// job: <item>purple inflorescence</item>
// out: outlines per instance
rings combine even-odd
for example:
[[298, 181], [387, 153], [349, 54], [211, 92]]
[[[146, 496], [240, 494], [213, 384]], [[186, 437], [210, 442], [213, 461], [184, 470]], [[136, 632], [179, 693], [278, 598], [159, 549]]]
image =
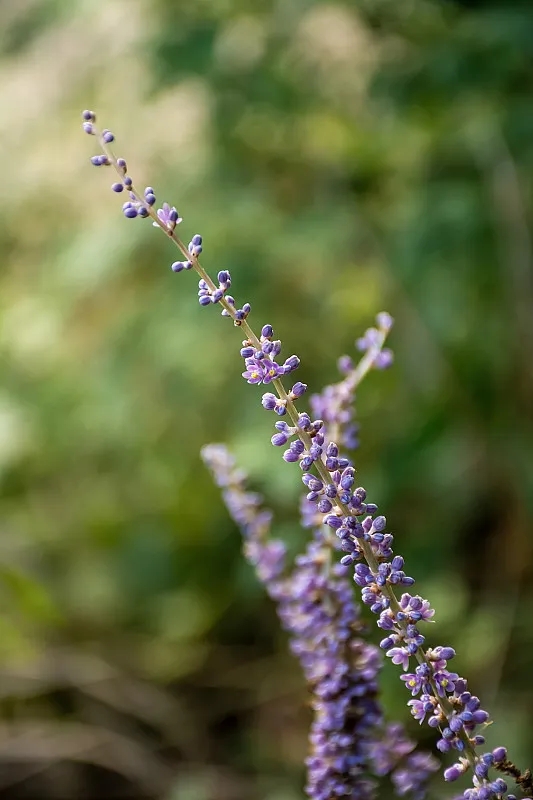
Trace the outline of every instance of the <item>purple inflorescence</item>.
[[[222, 488], [229, 510], [245, 534], [245, 552], [278, 605], [279, 613], [313, 691], [315, 715], [308, 766], [308, 796], [317, 799], [371, 796], [372, 786], [362, 766], [371, 759], [365, 732], [376, 722], [375, 681], [378, 659], [374, 648], [361, 642], [358, 610], [346, 587], [346, 571], [351, 569], [363, 601], [378, 618], [377, 625], [386, 633], [380, 644], [387, 657], [403, 669], [402, 680], [412, 696], [408, 703], [413, 717], [438, 731], [437, 749], [441, 752], [456, 751], [459, 759], [443, 773], [446, 781], [453, 781], [471, 769], [474, 784], [464, 792], [464, 800], [492, 800], [507, 791], [502, 778], [491, 780], [490, 769], [502, 769], [506, 757], [504, 747], [485, 753], [479, 752], [485, 740], [477, 729], [490, 721], [478, 698], [469, 692], [466, 681], [447, 667], [456, 652], [450, 647], [427, 648], [419, 625], [432, 619], [434, 612], [428, 601], [409, 592], [415, 580], [405, 572], [403, 557], [393, 554], [393, 537], [374, 503], [368, 502], [365, 488], [356, 486], [354, 463], [340, 451], [357, 445], [357, 432], [352, 409], [355, 389], [371, 368], [384, 369], [392, 363], [392, 352], [383, 346], [394, 321], [385, 311], [377, 315], [375, 324], [355, 343], [362, 356], [356, 365], [347, 355], [338, 361], [343, 380], [311, 398], [311, 414], [297, 410], [296, 404], [308, 387], [298, 380], [287, 392], [282, 379], [299, 368], [300, 360], [295, 354], [281, 362], [281, 341], [275, 340], [272, 325], [264, 325], [258, 337], [249, 325], [250, 303], [239, 308], [227, 291], [232, 284], [228, 270], [218, 272], [218, 284], [209, 277], [197, 259], [202, 251], [202, 236], [195, 234], [187, 246], [174, 234], [181, 220], [175, 207], [165, 203], [155, 211], [156, 196], [152, 187], [146, 187], [142, 195], [135, 189], [124, 158], [115, 158], [109, 146], [115, 138], [109, 129], [98, 132], [93, 111], [82, 112], [84, 132], [98, 137], [103, 153], [92, 157], [93, 166], [113, 166], [119, 177], [111, 190], [129, 195], [122, 208], [125, 218], [148, 217], [174, 241], [184, 259], [171, 264], [174, 273], [194, 269], [200, 278], [198, 296], [201, 305], [221, 304], [223, 312], [246, 334], [240, 351], [245, 367], [242, 375], [249, 384], [268, 384], [273, 390], [262, 395], [263, 408], [289, 420], [277, 420], [271, 444], [284, 448], [283, 460], [299, 464], [306, 493], [302, 506], [303, 525], [314, 529], [313, 539], [289, 576], [283, 576], [285, 549], [281, 542], [268, 540], [269, 513], [259, 510], [259, 497], [244, 490], [242, 474], [235, 471], [230, 457], [216, 445], [203, 451]], [[406, 746], [389, 735], [389, 754], [374, 741], [375, 772], [379, 772], [402, 751], [403, 761], [391, 774], [396, 791], [421, 797], [432, 762], [428, 756], [405, 751]], [[339, 565], [326, 569], [332, 548], [343, 552]]]
[[[475, 773], [475, 791], [482, 791], [479, 800], [486, 800], [495, 795], [495, 784], [481, 775], [478, 766], [480, 756], [476, 750], [485, 740], [475, 729], [488, 722], [488, 714], [479, 708], [479, 700], [468, 693], [466, 681], [448, 669], [447, 662], [456, 654], [451, 647], [424, 650], [425, 639], [417, 624], [433, 619], [434, 611], [427, 600], [405, 591], [398, 600], [393, 587], [411, 587], [416, 581], [404, 571], [404, 559], [392, 553], [393, 536], [385, 531], [386, 519], [383, 515], [376, 516], [377, 506], [367, 502], [366, 491], [361, 487], [355, 488], [355, 470], [349, 459], [340, 455], [338, 445], [328, 437], [328, 427], [340, 434], [351, 420], [344, 407], [347, 397], [364, 370], [345, 364], [346, 379], [336, 388], [314, 400], [314, 409], [322, 412], [328, 421], [314, 420], [306, 413], [297, 414], [296, 424], [276, 423], [277, 432], [271, 439], [275, 446], [288, 446], [283, 455], [285, 461], [298, 463], [303, 472], [302, 480], [307, 489], [306, 502], [314, 507], [304, 514], [331, 528], [340, 541], [340, 548], [345, 554], [341, 560], [343, 566], [353, 566], [355, 583], [361, 588], [362, 601], [378, 616], [378, 626], [388, 633], [380, 643], [387, 656], [404, 670], [402, 679], [414, 698], [420, 694], [420, 699], [409, 701], [412, 715], [421, 722], [431, 710], [427, 724], [439, 730], [438, 749], [443, 752], [453, 749], [464, 755], [459, 763], [445, 773], [446, 780], [452, 780], [471, 767]], [[365, 369], [382, 365], [376, 358], [383, 350], [384, 337], [392, 325], [390, 316], [378, 315], [378, 327], [369, 329], [360, 345], [368, 357]], [[263, 406], [278, 413], [282, 402], [269, 392], [261, 398]], [[265, 382], [260, 374], [246, 375], [250, 382]], [[408, 671], [412, 657], [419, 661], [413, 673]], [[308, 436], [304, 441], [300, 435], [302, 431]], [[477, 796], [470, 794], [468, 800], [476, 800]]]
[[[428, 601], [419, 596], [404, 592], [398, 601], [392, 590], [396, 586], [412, 586], [415, 579], [405, 574], [403, 557], [393, 555], [391, 533], [385, 533], [386, 521], [384, 516], [374, 516], [376, 507], [366, 502], [366, 493], [362, 488], [354, 489], [353, 468], [338, 457], [338, 448], [333, 442], [326, 447], [324, 465], [330, 473], [331, 483], [326, 483], [309, 472], [304, 473], [302, 480], [309, 491], [306, 498], [322, 516], [322, 522], [331, 528], [340, 540], [340, 547], [346, 554], [340, 561], [346, 565], [354, 564], [354, 580], [361, 589], [362, 600], [378, 617], [378, 624], [387, 634], [380, 644], [388, 657], [405, 671], [401, 677], [414, 698], [408, 702], [412, 715], [421, 722], [427, 717], [429, 726], [438, 729], [440, 736], [436, 745], [442, 753], [454, 749], [462, 755], [460, 761], [445, 772], [445, 780], [454, 780], [470, 768], [474, 769], [474, 788], [468, 791], [467, 800], [488, 800], [499, 793], [502, 782], [490, 781], [487, 776], [489, 766], [486, 754], [478, 754], [477, 749], [484, 741], [483, 736], [476, 732], [478, 726], [488, 724], [489, 716], [480, 706], [480, 700], [467, 691], [467, 682], [447, 667], [456, 652], [450, 647], [424, 648], [425, 638], [418, 628], [419, 622], [430, 621], [435, 613]], [[407, 672], [413, 656], [418, 662], [414, 672]]]
[[384, 311], [376, 316], [376, 326], [367, 330], [364, 338], [365, 346], [358, 344], [363, 341], [358, 339], [357, 346], [365, 351], [365, 356], [356, 366], [350, 356], [344, 356], [339, 359], [338, 366], [344, 377], [338, 383], [326, 386], [320, 394], [314, 394], [309, 398], [313, 416], [324, 420], [324, 432], [328, 441], [334, 441], [348, 450], [354, 450], [359, 446], [358, 435], [359, 427], [354, 420], [355, 389], [370, 369], [384, 369], [392, 363], [392, 352], [383, 348], [387, 336], [393, 325], [392, 317]]
[[424, 796], [425, 784], [437, 765], [430, 756], [414, 753], [414, 744], [406, 738], [402, 725], [384, 726], [382, 708], [377, 699], [378, 688], [377, 679], [382, 661], [379, 649], [361, 639], [364, 629], [345, 568], [340, 565], [329, 565], [331, 548], [319, 528], [303, 554], [297, 557], [292, 572], [286, 569], [285, 547], [280, 541], [267, 538], [272, 514], [262, 509], [260, 496], [245, 489], [246, 474], [236, 468], [234, 460], [223, 445], [209, 445], [202, 450], [202, 457], [215, 476], [231, 515], [243, 532], [245, 553], [276, 604], [282, 625], [289, 634], [291, 650], [300, 662], [312, 694], [313, 721], [310, 733], [310, 753], [307, 759], [307, 795], [314, 800], [328, 800], [336, 797], [373, 798], [375, 789], [374, 775], [390, 774], [399, 795], [410, 792], [416, 800]]
[[[286, 359], [282, 365], [275, 360], [281, 354], [281, 341], [273, 339], [273, 330], [271, 325], [265, 325], [262, 329], [261, 335], [257, 344], [249, 339], [242, 342], [241, 355], [244, 359], [246, 369], [242, 374], [243, 378], [250, 384], [268, 384], [284, 375], [294, 371], [298, 368], [300, 361], [297, 356], [293, 355]], [[276, 399], [273, 394], [263, 395], [262, 403], [265, 408], [276, 411], [279, 415], [283, 415], [285, 411], [287, 400], [279, 397], [277, 402], [271, 403], [270, 398]], [[289, 394], [290, 401], [300, 396], [307, 390], [305, 384], [299, 382], [294, 385]]]

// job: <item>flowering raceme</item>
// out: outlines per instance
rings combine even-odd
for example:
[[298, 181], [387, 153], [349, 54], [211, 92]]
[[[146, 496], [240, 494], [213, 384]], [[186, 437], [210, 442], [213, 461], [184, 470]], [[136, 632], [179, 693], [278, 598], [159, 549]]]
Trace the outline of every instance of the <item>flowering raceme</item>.
[[234, 460], [223, 445], [207, 445], [201, 453], [222, 491], [226, 506], [243, 533], [245, 554], [276, 605], [282, 625], [291, 637], [291, 650], [299, 660], [312, 695], [313, 720], [310, 733], [310, 754], [306, 763], [308, 774], [307, 792], [309, 797], [324, 800], [334, 797], [372, 798], [376, 784], [374, 776], [390, 775], [398, 794], [420, 798], [424, 796], [427, 779], [438, 766], [434, 758], [426, 754], [413, 753], [414, 746], [400, 725], [386, 726], [378, 697], [377, 677], [382, 663], [380, 649], [363, 640], [364, 628], [347, 575], [348, 568], [330, 561], [331, 545], [323, 528], [317, 528], [304, 553], [297, 557], [292, 571], [287, 568], [285, 547], [282, 542], [268, 537], [272, 513], [261, 508], [261, 496], [246, 490], [246, 475], [236, 468]]
[[[380, 648], [402, 671], [400, 678], [409, 693], [408, 706], [413, 717], [435, 729], [439, 753], [455, 752], [455, 762], [443, 771], [445, 782], [469, 773], [472, 785], [464, 791], [464, 800], [489, 800], [506, 796], [507, 784], [495, 771], [511, 775], [528, 796], [533, 796], [531, 777], [509, 761], [504, 746], [486, 752], [483, 731], [490, 720], [479, 699], [469, 691], [467, 682], [448, 666], [456, 655], [452, 646], [427, 647], [421, 624], [432, 620], [435, 613], [428, 600], [413, 592], [414, 578], [407, 574], [402, 556], [393, 553], [393, 537], [376, 504], [368, 501], [365, 488], [355, 486], [355, 469], [349, 453], [357, 444], [357, 426], [353, 418], [354, 392], [370, 369], [384, 369], [392, 363], [392, 352], [384, 346], [394, 321], [385, 311], [377, 315], [376, 322], [355, 344], [363, 354], [357, 363], [344, 356], [339, 363], [342, 380], [310, 398], [311, 414], [296, 407], [308, 386], [291, 378], [301, 362], [297, 356], [281, 357], [282, 345], [269, 324], [263, 325], [258, 336], [249, 323], [250, 303], [239, 306], [228, 292], [232, 281], [228, 270], [219, 271], [215, 282], [198, 261], [204, 244], [198, 233], [185, 245], [175, 230], [182, 220], [175, 208], [165, 203], [157, 210], [154, 188], [137, 191], [124, 159], [116, 157], [111, 148], [115, 136], [108, 130], [98, 131], [94, 112], [84, 111], [83, 129], [98, 139], [102, 153], [91, 158], [92, 165], [114, 169], [118, 177], [111, 190], [129, 195], [122, 212], [127, 219], [150, 218], [180, 250], [181, 259], [170, 266], [175, 273], [192, 270], [199, 276], [198, 299], [201, 306], [220, 305], [222, 315], [230, 318], [242, 334], [243, 378], [250, 384], [267, 386], [260, 403], [281, 418], [274, 423], [273, 446], [283, 448], [283, 461], [300, 466], [305, 493], [301, 503], [302, 523], [313, 531], [305, 552], [289, 568], [283, 543], [269, 536], [271, 514], [261, 508], [259, 496], [246, 491], [245, 478], [222, 445], [204, 447], [203, 456], [222, 489], [227, 507], [243, 533], [245, 553], [274, 602], [311, 692], [314, 717], [311, 728], [306, 793], [317, 800], [341, 797], [368, 798], [375, 796], [376, 776], [389, 775], [397, 794], [423, 798], [427, 779], [436, 766], [432, 757], [416, 751], [398, 723], [386, 725], [378, 696], [379, 649], [368, 642], [348, 576], [349, 572], [383, 633]], [[286, 389], [284, 381], [290, 375], [291, 388]]]

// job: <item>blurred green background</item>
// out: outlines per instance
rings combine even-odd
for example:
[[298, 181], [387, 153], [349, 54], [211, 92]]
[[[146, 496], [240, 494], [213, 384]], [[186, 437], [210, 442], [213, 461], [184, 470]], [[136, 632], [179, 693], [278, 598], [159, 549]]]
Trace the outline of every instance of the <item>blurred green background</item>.
[[[198, 455], [204, 442], [227, 441], [277, 514], [277, 530], [296, 552], [304, 540], [295, 510], [300, 478], [269, 444], [272, 420], [260, 407], [261, 389], [242, 382], [238, 333], [213, 310], [198, 307], [194, 275], [172, 275], [173, 247], [146, 222], [124, 220], [109, 172], [89, 166], [96, 142], [81, 132], [80, 111], [91, 107], [118, 138], [116, 153], [127, 158], [134, 180], [179, 207], [183, 237], [202, 232], [207, 269], [231, 268], [236, 300], [253, 302], [253, 324], [272, 323], [285, 351], [303, 357], [298, 377], [316, 390], [337, 377], [335, 362], [384, 308], [397, 319], [391, 341], [397, 360], [391, 372], [371, 375], [357, 397], [362, 443], [357, 459], [359, 480], [387, 518], [419, 591], [436, 605], [438, 622], [429, 632], [430, 642], [455, 645], [457, 663], [496, 720], [488, 741], [508, 746], [521, 767], [532, 766], [533, 658], [531, 527], [533, 512], [533, 245], [533, 4], [516, 0], [371, 0], [328, 2], [324, 0], [108, 0], [6, 0], [0, 2], [1, 246], [0, 531], [0, 798], [164, 798], [168, 800], [301, 799], [308, 719], [305, 688], [268, 601], [240, 554], [240, 540]], [[396, 667], [382, 673], [389, 717], [401, 717], [427, 747], [432, 734], [410, 723]], [[433, 797], [452, 794], [438, 781]]]

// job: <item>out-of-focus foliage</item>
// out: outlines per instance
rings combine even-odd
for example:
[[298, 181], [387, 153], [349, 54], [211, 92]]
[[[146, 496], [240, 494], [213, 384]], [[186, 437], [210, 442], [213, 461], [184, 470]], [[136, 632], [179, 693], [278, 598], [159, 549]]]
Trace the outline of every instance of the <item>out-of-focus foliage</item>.
[[[531, 528], [533, 513], [532, 345], [533, 5], [515, 0], [464, 2], [417, 0], [265, 0], [120, 1], [21, 0], [0, 3], [1, 200], [0, 574], [1, 798], [164, 797], [170, 800], [291, 800], [300, 797], [308, 720], [304, 688], [269, 605], [241, 557], [239, 540], [198, 457], [202, 443], [222, 439], [232, 446], [276, 510], [280, 529], [296, 552], [303, 539], [297, 524], [298, 471], [282, 463], [269, 444], [271, 420], [258, 403], [261, 392], [240, 380], [239, 336], [213, 309], [199, 309], [193, 275], [171, 275], [172, 247], [147, 223], [123, 220], [109, 173], [89, 167], [94, 142], [80, 132], [80, 109], [95, 108], [103, 125], [112, 127], [138, 185], [151, 184], [183, 214], [185, 234], [203, 233], [207, 269], [231, 268], [236, 299], [252, 301], [255, 324], [272, 323], [286, 350], [302, 355], [300, 378], [316, 389], [336, 377], [335, 361], [384, 307], [396, 317], [394, 371], [370, 377], [357, 398], [362, 431], [358, 477], [387, 516], [411, 572], [438, 609], [433, 641], [455, 644], [458, 665], [498, 721], [488, 741], [507, 744], [523, 767], [531, 760], [532, 666]], [[391, 715], [407, 717], [406, 694], [394, 669], [386, 669], [382, 684]]]

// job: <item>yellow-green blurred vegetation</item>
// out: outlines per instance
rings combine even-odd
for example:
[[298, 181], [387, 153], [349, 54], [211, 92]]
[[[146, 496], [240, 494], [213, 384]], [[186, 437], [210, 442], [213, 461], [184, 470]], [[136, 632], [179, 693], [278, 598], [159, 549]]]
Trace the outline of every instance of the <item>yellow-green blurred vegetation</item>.
[[[430, 642], [456, 646], [456, 665], [497, 721], [488, 733], [490, 744], [506, 744], [522, 768], [532, 761], [533, 657], [531, 538], [533, 507], [533, 245], [533, 4], [516, 0], [152, 0], [3, 0], [0, 4], [1, 246], [0, 409], [0, 798], [165, 798], [169, 800], [301, 799], [308, 718], [305, 688], [269, 602], [240, 555], [240, 540], [199, 457], [200, 446], [213, 439], [227, 441], [277, 514], [277, 530], [297, 552], [305, 538], [298, 526], [299, 475], [270, 445], [272, 418], [260, 406], [261, 389], [242, 382], [238, 332], [213, 309], [198, 307], [194, 274], [172, 275], [173, 247], [149, 222], [124, 220], [109, 170], [90, 167], [97, 143], [81, 131], [81, 109], [94, 108], [101, 125], [111, 128], [137, 186], [151, 185], [184, 216], [183, 237], [203, 233], [206, 269], [231, 268], [235, 298], [251, 302], [255, 325], [271, 322], [289, 354], [303, 358], [298, 377], [316, 390], [337, 377], [335, 363], [383, 308], [395, 316], [393, 370], [369, 377], [357, 396], [362, 444], [357, 457], [358, 478], [386, 516], [419, 591], [436, 605], [438, 623], [429, 630]], [[428, 748], [432, 734], [410, 722], [397, 668], [384, 669], [383, 690], [390, 718], [401, 717]], [[437, 780], [433, 797], [451, 795]]]

